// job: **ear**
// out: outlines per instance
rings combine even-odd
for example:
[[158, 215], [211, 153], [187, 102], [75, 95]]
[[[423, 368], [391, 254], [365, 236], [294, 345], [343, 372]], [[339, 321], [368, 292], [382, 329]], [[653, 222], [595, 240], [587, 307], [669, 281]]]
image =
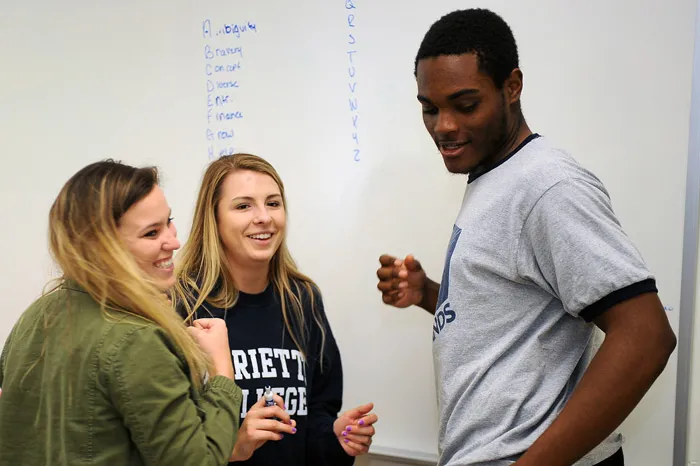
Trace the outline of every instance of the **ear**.
[[514, 104], [520, 100], [523, 84], [523, 76], [522, 71], [518, 68], [514, 68], [511, 72], [504, 84], [503, 91], [508, 105]]

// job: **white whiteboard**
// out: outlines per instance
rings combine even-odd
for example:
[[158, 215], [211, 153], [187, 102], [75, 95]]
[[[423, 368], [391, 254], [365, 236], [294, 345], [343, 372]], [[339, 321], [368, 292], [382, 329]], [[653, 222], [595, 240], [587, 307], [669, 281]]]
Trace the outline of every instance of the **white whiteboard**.
[[[160, 166], [181, 239], [186, 239], [198, 181], [211, 154], [230, 147], [266, 156], [278, 169], [287, 185], [290, 205], [290, 248], [302, 268], [320, 284], [345, 365], [345, 408], [372, 400], [381, 418], [373, 446], [429, 456], [436, 454], [437, 422], [431, 355], [432, 317], [419, 309], [397, 310], [383, 306], [376, 287], [377, 258], [381, 253], [416, 254], [433, 278], [439, 278], [446, 245], [463, 191], [465, 178], [447, 174], [422, 124], [413, 74], [413, 60], [424, 31], [441, 15], [457, 8], [485, 5], [504, 15], [518, 40], [524, 79], [523, 109], [531, 128], [567, 147], [579, 161], [599, 175], [609, 189], [616, 212], [659, 280], [660, 295], [677, 330], [695, 8], [695, 1], [546, 0], [470, 2], [451, 0], [412, 3], [356, 0], [351, 11], [345, 1], [311, 0], [296, 3], [279, 1], [163, 0], [114, 2], [26, 0], [0, 6], [0, 135], [2, 211], [0, 278], [4, 298], [0, 342], [4, 340], [16, 318], [38, 293], [52, 269], [46, 251], [46, 220], [49, 207], [62, 184], [81, 166], [108, 156], [134, 164], [154, 163]], [[675, 353], [664, 374], [624, 425], [628, 463], [644, 466], [670, 465], [673, 445], [676, 362]], [[208, 81], [232, 83], [212, 93], [212, 120], [208, 114]], [[208, 61], [207, 52], [219, 48], [230, 55]], [[233, 141], [219, 138], [219, 132], [234, 131]], [[229, 101], [218, 108], [216, 96]]]

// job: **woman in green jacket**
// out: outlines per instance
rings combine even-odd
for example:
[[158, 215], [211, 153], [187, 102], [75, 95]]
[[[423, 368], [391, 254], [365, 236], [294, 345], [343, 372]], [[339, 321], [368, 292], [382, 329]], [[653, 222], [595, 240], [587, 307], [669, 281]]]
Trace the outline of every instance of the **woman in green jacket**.
[[49, 212], [50, 249], [63, 274], [56, 287], [33, 303], [22, 315], [7, 338], [0, 359], [0, 466], [33, 465], [225, 465], [232, 453], [239, 422], [241, 391], [234, 381], [225, 323], [219, 319], [201, 319], [188, 329], [172, 309], [166, 292], [174, 283], [172, 257], [179, 244], [166, 199], [160, 189], [156, 168], [136, 168], [108, 160], [91, 164], [75, 174], [62, 189]]

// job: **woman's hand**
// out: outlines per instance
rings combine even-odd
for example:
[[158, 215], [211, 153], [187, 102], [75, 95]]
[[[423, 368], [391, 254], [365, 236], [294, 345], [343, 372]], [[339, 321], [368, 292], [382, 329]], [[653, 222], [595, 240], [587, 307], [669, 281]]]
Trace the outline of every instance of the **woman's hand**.
[[268, 441], [277, 441], [282, 439], [285, 433], [292, 434], [296, 433], [296, 421], [292, 420], [289, 415], [284, 409], [283, 399], [278, 395], [274, 395], [275, 406], [266, 407], [264, 397], [251, 407], [239, 429], [238, 436], [231, 456], [228, 461], [244, 461], [249, 459], [258, 448]]
[[194, 321], [191, 326], [187, 327], [188, 330], [198, 343], [201, 348], [211, 357], [214, 367], [215, 375], [221, 375], [233, 379], [233, 367], [228, 338], [228, 332], [226, 324], [223, 319], [215, 318], [202, 318]]
[[334, 423], [333, 428], [335, 434], [346, 453], [351, 456], [358, 456], [367, 453], [372, 442], [372, 438], [375, 433], [374, 423], [378, 422], [378, 416], [373, 413], [369, 414], [373, 407], [373, 403], [369, 403], [343, 412]]

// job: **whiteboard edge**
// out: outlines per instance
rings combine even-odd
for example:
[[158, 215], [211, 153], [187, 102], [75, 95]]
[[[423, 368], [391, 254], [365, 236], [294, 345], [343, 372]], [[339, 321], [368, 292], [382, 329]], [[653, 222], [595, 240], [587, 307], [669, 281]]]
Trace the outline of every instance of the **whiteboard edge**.
[[698, 250], [698, 239], [700, 204], [700, 30], [697, 26], [700, 22], [700, 0], [696, 4], [696, 9], [690, 115], [686, 188], [684, 231], [683, 240], [682, 266], [678, 345], [678, 363], [676, 383], [675, 426], [673, 456], [673, 466], [685, 466], [687, 459], [690, 385], [693, 330], [693, 320], [695, 308]]
[[406, 464], [436, 466], [439, 457], [435, 454], [385, 447], [377, 446], [372, 446], [367, 455], [379, 459], [400, 460]]

